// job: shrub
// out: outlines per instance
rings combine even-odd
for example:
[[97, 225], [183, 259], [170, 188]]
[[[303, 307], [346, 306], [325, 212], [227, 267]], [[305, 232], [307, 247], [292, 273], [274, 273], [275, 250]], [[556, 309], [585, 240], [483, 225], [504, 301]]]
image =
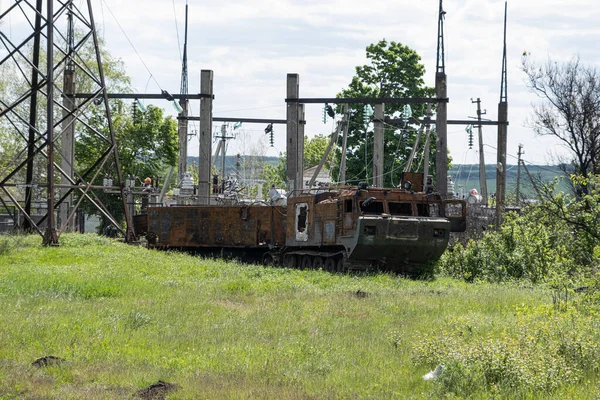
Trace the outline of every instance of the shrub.
[[422, 336], [416, 340], [413, 349], [415, 363], [432, 367], [443, 364], [446, 368], [438, 380], [441, 391], [463, 397], [467, 397], [482, 389], [491, 392], [499, 390], [505, 393], [552, 392], [562, 386], [582, 382], [588, 375], [597, 374], [600, 367], [600, 344], [591, 318], [571, 307], [566, 312], [558, 313], [551, 307], [545, 306], [531, 310], [526, 307], [515, 310], [517, 314], [515, 323], [499, 332], [494, 332], [490, 324], [480, 318], [474, 318], [463, 321], [445, 321], [442, 331], [434, 336]]
[[534, 283], [541, 282], [564, 282], [564, 280], [579, 280], [593, 273], [600, 258], [600, 194], [591, 189], [590, 194], [576, 200], [564, 194], [548, 197], [544, 202], [527, 207], [521, 214], [507, 213], [499, 230], [487, 231], [479, 241], [471, 241], [464, 247], [458, 245], [444, 254], [438, 265], [438, 272], [467, 281], [482, 280], [497, 282], [512, 280], [526, 280]]

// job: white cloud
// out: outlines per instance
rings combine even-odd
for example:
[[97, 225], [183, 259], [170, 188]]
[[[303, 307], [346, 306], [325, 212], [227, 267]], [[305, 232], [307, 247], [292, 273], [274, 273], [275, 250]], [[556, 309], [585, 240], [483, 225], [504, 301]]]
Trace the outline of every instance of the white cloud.
[[[225, 116], [285, 118], [285, 77], [288, 72], [299, 72], [301, 96], [333, 97], [351, 81], [355, 66], [365, 64], [365, 47], [384, 38], [400, 42], [414, 48], [421, 56], [427, 70], [426, 83], [432, 86], [435, 79], [438, 0], [328, 0], [231, 0], [211, 1], [189, 0], [190, 21], [189, 44], [189, 91], [198, 93], [200, 69], [214, 70], [215, 115]], [[600, 9], [593, 0], [510, 0], [508, 25], [509, 153], [516, 154], [519, 142], [525, 145], [526, 159], [535, 162], [552, 161], [546, 156], [557, 144], [548, 138], [536, 138], [526, 125], [531, 103], [537, 100], [526, 88], [519, 66], [522, 51], [529, 51], [537, 59], [567, 60], [577, 53], [587, 65], [598, 65], [599, 59], [595, 49], [600, 33], [596, 23], [600, 16]], [[446, 70], [448, 75], [449, 115], [450, 119], [464, 119], [475, 114], [475, 106], [469, 99], [481, 97], [488, 118], [496, 119], [500, 87], [504, 0], [444, 0], [444, 8], [447, 13], [445, 22]], [[181, 64], [175, 25], [174, 5], [181, 44], [183, 40], [184, 0], [92, 0], [96, 21], [106, 39], [108, 50], [125, 61], [134, 85], [138, 90], [152, 92], [159, 90], [135, 51], [137, 51], [161, 87], [173, 93], [179, 90]], [[463, 127], [449, 127], [449, 145], [455, 161], [477, 162], [478, 157], [474, 150], [469, 150]], [[321, 123], [321, 106], [307, 105], [307, 134], [327, 133], [332, 127]], [[276, 144], [277, 151], [285, 151], [285, 128], [278, 127]], [[485, 141], [495, 148], [495, 128], [485, 127]], [[12, 19], [10, 33], [16, 36], [23, 23]], [[111, 15], [110, 9], [133, 44], [134, 50]], [[263, 126], [247, 126], [260, 137]], [[170, 104], [156, 103], [171, 112]], [[7, 0], [1, 0], [0, 9], [6, 8]], [[3, 21], [2, 29], [5, 33], [7, 24]]]

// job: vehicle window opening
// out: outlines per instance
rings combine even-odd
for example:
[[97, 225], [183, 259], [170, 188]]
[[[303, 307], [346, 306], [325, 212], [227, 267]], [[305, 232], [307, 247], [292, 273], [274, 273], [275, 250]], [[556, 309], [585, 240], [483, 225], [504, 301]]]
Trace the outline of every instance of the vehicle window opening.
[[392, 215], [403, 216], [411, 216], [413, 215], [412, 210], [412, 205], [411, 203], [407, 203], [389, 202], [388, 205], [390, 214]]
[[418, 216], [426, 217], [429, 216], [427, 204], [417, 204], [417, 212]]
[[307, 207], [302, 205], [299, 209], [297, 224], [297, 231], [299, 232], [303, 232], [306, 230], [307, 220]]
[[352, 199], [348, 199], [344, 201], [344, 210], [347, 214], [348, 213], [352, 212], [352, 203], [353, 203]]
[[379, 201], [375, 201], [369, 202], [365, 201], [360, 203], [360, 207], [364, 215], [365, 214], [369, 214], [380, 215], [384, 213], [384, 206], [383, 202]]

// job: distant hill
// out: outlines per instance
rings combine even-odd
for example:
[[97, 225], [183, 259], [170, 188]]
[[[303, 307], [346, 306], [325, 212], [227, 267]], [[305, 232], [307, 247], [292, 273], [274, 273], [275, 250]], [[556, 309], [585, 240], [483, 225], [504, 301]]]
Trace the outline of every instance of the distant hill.
[[[480, 191], [479, 178], [479, 168], [478, 164], [460, 164], [451, 166], [449, 173], [455, 184], [456, 192], [461, 185], [466, 194], [472, 187]], [[279, 161], [279, 157], [265, 157], [242, 155], [240, 158], [241, 167], [240, 176], [259, 178], [260, 171], [262, 165], [277, 165]], [[555, 177], [560, 177], [564, 175], [558, 166], [532, 165], [528, 165], [529, 171], [536, 182], [548, 183], [553, 181]], [[521, 168], [521, 191], [526, 197], [535, 198], [535, 193], [531, 181], [523, 168]], [[486, 166], [486, 177], [489, 194], [495, 193], [496, 189], [496, 164], [490, 164]], [[515, 192], [517, 179], [517, 165], [507, 165], [507, 192]], [[233, 175], [236, 171], [237, 156], [225, 156], [225, 170], [227, 175]], [[198, 164], [198, 157], [188, 157], [188, 165]], [[559, 191], [569, 191], [568, 185], [563, 182], [558, 188]], [[216, 164], [218, 169], [220, 166], [220, 157], [217, 157]]]
[[[460, 190], [458, 189], [460, 184], [466, 194], [473, 187], [480, 191], [479, 178], [479, 164], [460, 164], [451, 166], [449, 173], [455, 184], [456, 191]], [[564, 173], [560, 170], [559, 166], [550, 166], [528, 165], [527, 167], [532, 177], [536, 182], [547, 183], [552, 182], [555, 178], [564, 176]], [[526, 197], [535, 198], [535, 191], [531, 182], [524, 168], [521, 166], [521, 191]], [[518, 169], [517, 165], [507, 165], [507, 191], [515, 193], [516, 188]], [[486, 180], [489, 194], [496, 193], [496, 165], [486, 165]], [[564, 181], [557, 187], [558, 191], [569, 191], [569, 187]]]
[[[262, 169], [262, 165], [277, 165], [279, 161], [279, 158], [273, 156], [265, 157], [246, 155], [240, 155], [240, 163], [241, 167], [239, 172], [241, 177], [249, 177], [251, 176], [255, 179], [259, 178], [259, 175]], [[237, 156], [231, 155], [232, 156], [225, 155], [225, 169], [226, 175], [234, 175], [237, 170], [236, 166], [237, 160]], [[188, 165], [198, 165], [199, 157], [190, 156], [188, 159]], [[214, 162], [219, 170], [221, 163], [221, 157], [219, 156]]]

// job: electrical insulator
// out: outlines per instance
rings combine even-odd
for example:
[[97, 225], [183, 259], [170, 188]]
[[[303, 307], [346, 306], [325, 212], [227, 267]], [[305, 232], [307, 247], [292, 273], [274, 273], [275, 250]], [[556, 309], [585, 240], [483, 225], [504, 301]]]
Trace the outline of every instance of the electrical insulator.
[[273, 125], [271, 122], [265, 129], [265, 134], [270, 134], [270, 141], [271, 147], [274, 147], [274, 136]]
[[326, 103], [325, 107], [327, 114], [330, 118], [335, 118], [335, 112], [331, 106], [327, 104]]
[[472, 149], [473, 145], [473, 134], [472, 125], [468, 125], [465, 129], [465, 130], [468, 134], [468, 141], [469, 149]]
[[327, 108], [328, 104], [326, 102], [323, 108], [323, 118], [322, 120], [324, 124], [326, 123], [327, 119]]
[[403, 107], [402, 116], [402, 118], [405, 126], [406, 125], [408, 124], [409, 120], [412, 116], [412, 110], [410, 106], [411, 105], [405, 104]]
[[134, 122], [135, 123], [137, 119], [137, 110], [136, 101], [134, 101], [132, 109], [132, 118]]
[[370, 119], [373, 114], [373, 111], [371, 107], [368, 104], [364, 106], [363, 111], [363, 120], [365, 125], [367, 125], [370, 123]]

